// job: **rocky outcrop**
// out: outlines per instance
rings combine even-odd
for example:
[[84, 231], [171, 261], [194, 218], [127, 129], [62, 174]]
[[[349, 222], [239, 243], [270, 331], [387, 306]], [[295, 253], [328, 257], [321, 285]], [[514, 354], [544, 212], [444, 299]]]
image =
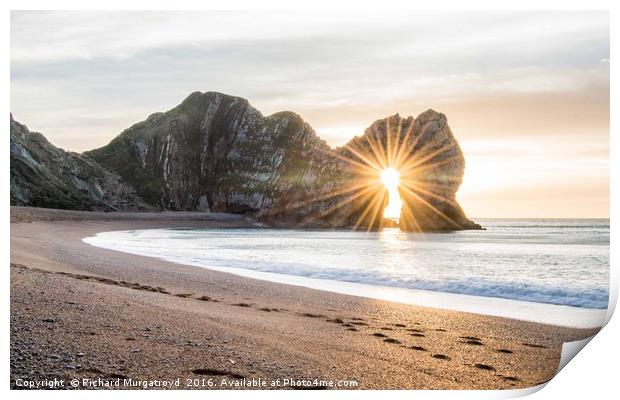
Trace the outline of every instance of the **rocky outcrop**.
[[60, 149], [50, 144], [42, 134], [35, 132], [30, 132], [26, 126], [14, 121], [11, 114], [10, 125], [10, 196], [12, 205], [81, 210], [114, 211], [148, 209], [152, 208], [139, 198], [132, 187], [124, 182], [120, 176], [105, 169], [89, 157]]
[[[377, 175], [382, 168], [389, 167], [399, 171], [401, 183], [398, 190], [403, 203], [399, 224], [402, 231], [445, 231], [471, 229], [482, 229], [480, 225], [468, 219], [456, 200], [455, 196], [462, 182], [465, 166], [465, 160], [462, 152], [448, 125], [446, 116], [433, 110], [427, 110], [415, 119], [411, 116], [404, 118], [397, 114], [374, 122], [361, 137], [356, 137], [343, 147], [335, 151], [345, 159], [355, 161], [367, 167], [352, 168], [356, 171], [350, 179], [355, 182], [369, 181], [369, 175]], [[381, 218], [368, 217], [376, 212], [372, 205], [380, 204], [381, 211], [388, 201], [384, 190], [365, 203], [353, 205], [355, 210], [368, 210], [367, 218], [363, 218], [362, 226], [376, 228], [384, 226], [386, 221]], [[360, 223], [358, 218], [354, 224]], [[372, 166], [369, 172], [368, 165]]]
[[284, 112], [265, 117], [244, 99], [211, 92], [204, 93], [192, 93], [177, 107], [165, 113], [153, 114], [144, 121], [130, 127], [106, 146], [86, 153], [106, 167], [117, 172], [134, 186], [143, 199], [163, 209], [176, 210], [205, 210], [240, 213], [264, 214], [268, 210], [311, 197], [319, 187], [326, 185], [329, 178], [329, 166], [326, 162], [330, 149], [297, 114]]
[[[205, 210], [252, 213], [273, 225], [292, 226], [349, 227], [377, 228], [383, 224], [382, 211], [388, 200], [386, 190], [377, 182], [378, 166], [393, 163], [402, 173], [401, 195], [405, 202], [400, 223], [404, 230], [447, 230], [479, 227], [467, 219], [454, 197], [462, 179], [464, 167], [463, 155], [447, 124], [445, 116], [430, 110], [415, 118], [402, 118], [397, 115], [376, 122], [360, 137], [356, 137], [343, 148], [331, 149], [296, 113], [284, 112], [265, 117], [244, 99], [213, 92], [203, 93], [197, 92], [192, 94], [177, 107], [165, 113], [157, 113], [128, 129], [106, 146], [86, 154], [123, 176], [146, 201], [164, 209], [181, 210]], [[394, 152], [394, 160], [387, 160], [389, 152]]]
[[175, 108], [164, 113], [156, 113], [126, 130], [105, 146], [85, 153], [84, 160], [95, 160], [104, 168], [117, 174], [134, 188], [138, 196], [152, 206], [167, 210], [196, 210], [251, 214], [273, 226], [327, 227], [372, 229], [384, 226], [383, 209], [389, 200], [387, 192], [378, 179], [382, 168], [390, 166], [400, 170], [402, 182], [400, 193], [405, 204], [401, 216], [401, 229], [409, 231], [437, 231], [480, 228], [467, 218], [454, 198], [461, 183], [464, 167], [463, 155], [442, 114], [429, 110], [417, 117], [402, 118], [396, 115], [377, 121], [368, 128], [362, 136], [353, 138], [345, 147], [331, 149], [297, 113], [285, 112], [264, 116], [244, 99], [214, 92], [194, 92]]

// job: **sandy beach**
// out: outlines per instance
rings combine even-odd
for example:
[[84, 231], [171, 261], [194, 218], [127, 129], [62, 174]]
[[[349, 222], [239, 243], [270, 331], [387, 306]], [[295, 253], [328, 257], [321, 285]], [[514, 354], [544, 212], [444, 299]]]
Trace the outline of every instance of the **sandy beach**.
[[[253, 222], [238, 216], [218, 217], [198, 213], [128, 214], [78, 212], [11, 207], [11, 388], [18, 379], [91, 379], [180, 380], [180, 388], [250, 388], [248, 382], [265, 380], [268, 389], [274, 381], [316, 380], [333, 381], [333, 389], [475, 389], [522, 388], [537, 385], [552, 378], [558, 366], [562, 343], [592, 336], [597, 330], [566, 328], [474, 314], [419, 307], [249, 279], [225, 273], [112, 251], [88, 245], [81, 239], [103, 231], [172, 227], [251, 227]], [[289, 385], [280, 388], [309, 388]]]

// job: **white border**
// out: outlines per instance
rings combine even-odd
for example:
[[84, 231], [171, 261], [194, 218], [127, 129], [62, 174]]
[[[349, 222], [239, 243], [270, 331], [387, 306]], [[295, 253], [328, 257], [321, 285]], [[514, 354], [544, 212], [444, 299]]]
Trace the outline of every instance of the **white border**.
[[[512, 2], [473, 0], [466, 2], [440, 0], [421, 2], [389, 0], [376, 1], [340, 1], [316, 0], [304, 3], [281, 0], [230, 0], [226, 2], [178, 0], [174, 2], [158, 0], [124, 1], [117, 0], [82, 2], [74, 0], [56, 1], [9, 1], [2, 15], [4, 39], [2, 43], [3, 52], [10, 61], [9, 40], [10, 28], [9, 9], [233, 9], [326, 9], [369, 9], [377, 6], [383, 9], [432, 9], [436, 10], [463, 9], [466, 3], [467, 9], [516, 10], [611, 10], [611, 53], [618, 54], [618, 43], [615, 39], [618, 33], [618, 2], [593, 0], [587, 1], [573, 1], [524, 0]], [[537, 399], [600, 397], [609, 398], [611, 393], [617, 392], [617, 368], [618, 344], [616, 338], [620, 336], [620, 326], [616, 317], [588, 346], [588, 350], [583, 352], [541, 391], [531, 397]], [[5, 143], [0, 149], [5, 184], [1, 186], [2, 228], [2, 257], [6, 272], [2, 275], [5, 299], [2, 309], [6, 323], [2, 332], [4, 361], [1, 367], [5, 377], [4, 390], [8, 392], [9, 382], [9, 277], [8, 270], [10, 245], [9, 240], [9, 208], [8, 181], [9, 157], [8, 134], [5, 135]], [[499, 392], [461, 391], [456, 392], [422, 391], [390, 391], [379, 394], [396, 398], [453, 398], [476, 399], [512, 397], [518, 393], [512, 391]], [[611, 218], [614, 222], [618, 215], [618, 192], [619, 164], [617, 156], [618, 140], [618, 111], [611, 114], [611, 177]], [[612, 222], [611, 237], [611, 300], [610, 317], [615, 307], [618, 291], [618, 241], [615, 226]], [[26, 396], [44, 396], [48, 398], [84, 397], [85, 393], [48, 392], [38, 393], [13, 391], [8, 395], [16, 398]], [[1, 67], [5, 77], [1, 99], [4, 111], [10, 111], [10, 65], [7, 60]], [[231, 391], [223, 393], [185, 392], [182, 396], [198, 398], [213, 397], [240, 398], [248, 393]], [[322, 392], [321, 396], [349, 398], [375, 397], [378, 392]], [[615, 85], [617, 74], [617, 69], [611, 63], [611, 110], [618, 110], [618, 89]], [[279, 397], [288, 398], [292, 393], [271, 391], [250, 394], [254, 398]], [[315, 398], [316, 392], [295, 392], [298, 398]], [[168, 397], [169, 393], [151, 391], [146, 395], [156, 398]], [[98, 398], [109, 396], [110, 392], [95, 392], [87, 395]], [[124, 392], [112, 394], [121, 398], [129, 398], [133, 393]], [[533, 391], [528, 390], [518, 394], [523, 395]]]

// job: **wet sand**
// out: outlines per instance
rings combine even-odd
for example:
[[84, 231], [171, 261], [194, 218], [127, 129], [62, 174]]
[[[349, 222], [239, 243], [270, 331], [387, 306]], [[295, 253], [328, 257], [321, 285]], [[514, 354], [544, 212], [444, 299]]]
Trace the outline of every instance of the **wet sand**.
[[80, 239], [102, 231], [171, 227], [253, 227], [251, 219], [195, 213], [128, 214], [73, 212], [12, 207], [11, 214], [11, 387], [16, 388], [17, 379], [93, 379], [108, 382], [163, 380], [178, 381], [181, 388], [274, 388], [292, 388], [290, 381], [305, 380], [297, 384], [316, 386], [321, 382], [333, 381], [333, 388], [390, 389], [503, 389], [531, 387], [551, 379], [558, 366], [562, 343], [592, 336], [596, 329], [574, 329], [494, 317], [413, 306], [262, 281], [89, 246]]

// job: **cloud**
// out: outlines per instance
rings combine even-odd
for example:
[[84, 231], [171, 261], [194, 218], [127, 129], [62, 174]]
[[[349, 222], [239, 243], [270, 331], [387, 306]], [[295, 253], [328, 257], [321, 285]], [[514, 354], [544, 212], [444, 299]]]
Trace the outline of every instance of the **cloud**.
[[[604, 177], [608, 162], [609, 126], [609, 12], [408, 12], [396, 11], [213, 12], [129, 11], [11, 12], [11, 109], [16, 119], [45, 134], [54, 144], [77, 152], [102, 146], [126, 128], [155, 112], [171, 109], [192, 91], [219, 91], [244, 97], [266, 115], [286, 109], [297, 112], [333, 145], [342, 145], [374, 120], [393, 114], [416, 115], [430, 107], [445, 113], [469, 157], [462, 204], [475, 215], [489, 215], [492, 206], [496, 215], [517, 215], [561, 209], [562, 215], [579, 215], [579, 207], [608, 211], [608, 189]], [[536, 184], [516, 189], [501, 189], [500, 182], [512, 182], [497, 174], [497, 189], [482, 186], [490, 169], [523, 179], [538, 176]], [[562, 209], [551, 188], [569, 172], [574, 181], [592, 182], [590, 200], [579, 194], [579, 182], [564, 181], [565, 195], [576, 200]], [[511, 198], [518, 198], [525, 204], [514, 210], [500, 208], [502, 203], [512, 205]], [[545, 198], [527, 199], [545, 192]]]
[[[435, 56], [450, 53], [469, 54], [492, 48], [499, 50], [503, 47], [510, 53], [534, 53], [555, 43], [568, 42], [578, 45], [581, 39], [609, 36], [608, 12], [472, 12], [354, 11], [335, 10], [331, 12], [319, 11], [275, 11], [271, 12], [205, 11], [11, 11], [11, 63], [34, 63], [73, 60], [90, 60], [100, 58], [125, 59], [149, 50], [191, 45], [204, 50], [223, 45], [244, 42], [279, 41], [283, 36], [293, 40], [308, 38], [320, 40], [327, 37], [334, 48], [347, 48], [356, 42], [375, 52], [388, 43], [394, 44], [383, 49], [380, 53], [383, 57], [416, 55]], [[520, 44], [532, 44], [529, 49], [518, 48]]]

